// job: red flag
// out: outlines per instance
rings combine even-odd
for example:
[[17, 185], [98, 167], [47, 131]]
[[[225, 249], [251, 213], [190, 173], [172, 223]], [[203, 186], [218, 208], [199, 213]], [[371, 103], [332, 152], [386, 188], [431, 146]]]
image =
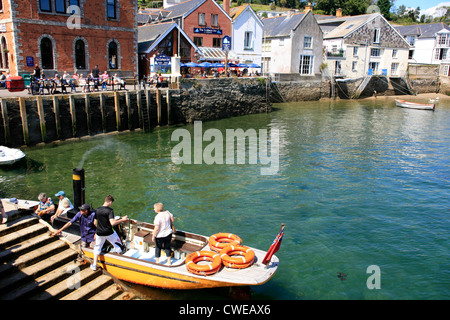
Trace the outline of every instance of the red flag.
[[274, 240], [272, 244], [264, 258], [262, 262], [263, 264], [267, 265], [270, 261], [273, 255], [274, 254], [279, 250], [284, 233], [284, 224], [282, 224], [282, 226], [278, 234]]

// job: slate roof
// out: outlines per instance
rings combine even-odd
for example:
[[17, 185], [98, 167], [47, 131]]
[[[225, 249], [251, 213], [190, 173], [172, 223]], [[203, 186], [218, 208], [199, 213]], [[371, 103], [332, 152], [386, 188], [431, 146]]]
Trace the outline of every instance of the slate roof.
[[263, 30], [266, 37], [283, 37], [290, 36], [291, 30], [295, 30], [300, 24], [304, 18], [308, 13], [297, 13], [299, 14], [286, 15], [274, 17], [267, 18], [263, 19], [264, 26]]
[[319, 19], [318, 22], [321, 28], [324, 33], [324, 39], [342, 38], [350, 34], [380, 14], [376, 13], [374, 14], [368, 14], [353, 16], [348, 16], [336, 18]]
[[445, 24], [441, 22], [442, 23], [423, 24], [419, 25], [399, 26], [393, 26], [402, 36], [416, 36], [419, 38], [434, 38], [436, 33], [444, 29], [450, 31], [450, 27]]
[[165, 17], [171, 19], [182, 16], [185, 17], [189, 14], [196, 8], [205, 2], [207, 0], [189, 0], [165, 9], [171, 12]]

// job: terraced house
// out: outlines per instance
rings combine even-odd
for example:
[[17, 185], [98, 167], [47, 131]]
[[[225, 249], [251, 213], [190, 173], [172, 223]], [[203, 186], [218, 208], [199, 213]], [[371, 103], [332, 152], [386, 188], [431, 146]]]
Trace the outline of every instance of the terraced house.
[[37, 63], [47, 76], [65, 71], [87, 73], [98, 64], [100, 70], [108, 70], [124, 76], [131, 76], [137, 72], [137, 27], [136, 23], [137, 1], [133, 0], [0, 0], [0, 31], [1, 55], [0, 70], [8, 71], [13, 75], [20, 75], [32, 72]]
[[354, 79], [377, 74], [392, 77], [399, 77], [406, 76], [408, 67], [408, 57], [410, 45], [384, 17], [379, 13], [354, 16], [338, 16], [334, 17], [315, 15], [324, 34], [324, 45], [325, 49], [324, 60], [327, 67], [324, 75]]

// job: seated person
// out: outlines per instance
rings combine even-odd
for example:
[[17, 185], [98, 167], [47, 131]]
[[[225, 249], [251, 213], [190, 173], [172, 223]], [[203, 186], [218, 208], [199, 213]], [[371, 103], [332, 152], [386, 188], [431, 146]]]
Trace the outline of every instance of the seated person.
[[0, 80], [0, 87], [5, 87], [6, 89], [6, 76], [3, 71], [2, 73], [1, 71]]
[[125, 89], [125, 84], [124, 80], [123, 80], [115, 74], [114, 76], [114, 80], [113, 80], [115, 85], [120, 85], [119, 90], [121, 89]]
[[72, 204], [68, 198], [66, 196], [64, 191], [60, 191], [54, 196], [58, 197], [59, 201], [58, 207], [55, 214], [51, 218], [52, 223], [54, 219], [59, 216], [66, 213], [69, 210], [74, 208]]
[[101, 75], [100, 76], [102, 88], [102, 90], [107, 90], [107, 86], [109, 78], [109, 73], [108, 75], [107, 71], [103, 71], [105, 72]]
[[54, 203], [51, 198], [47, 197], [46, 193], [40, 193], [38, 197], [39, 203], [38, 207], [35, 212], [35, 213], [41, 217], [45, 220], [50, 220], [50, 218], [55, 212], [55, 207]]

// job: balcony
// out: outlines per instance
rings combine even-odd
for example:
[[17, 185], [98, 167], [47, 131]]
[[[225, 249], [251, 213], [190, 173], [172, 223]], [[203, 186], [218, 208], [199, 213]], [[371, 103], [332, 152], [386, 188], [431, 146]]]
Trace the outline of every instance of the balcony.
[[326, 54], [327, 58], [344, 58], [344, 50], [342, 49], [338, 49], [340, 50], [332, 51], [327, 51]]

